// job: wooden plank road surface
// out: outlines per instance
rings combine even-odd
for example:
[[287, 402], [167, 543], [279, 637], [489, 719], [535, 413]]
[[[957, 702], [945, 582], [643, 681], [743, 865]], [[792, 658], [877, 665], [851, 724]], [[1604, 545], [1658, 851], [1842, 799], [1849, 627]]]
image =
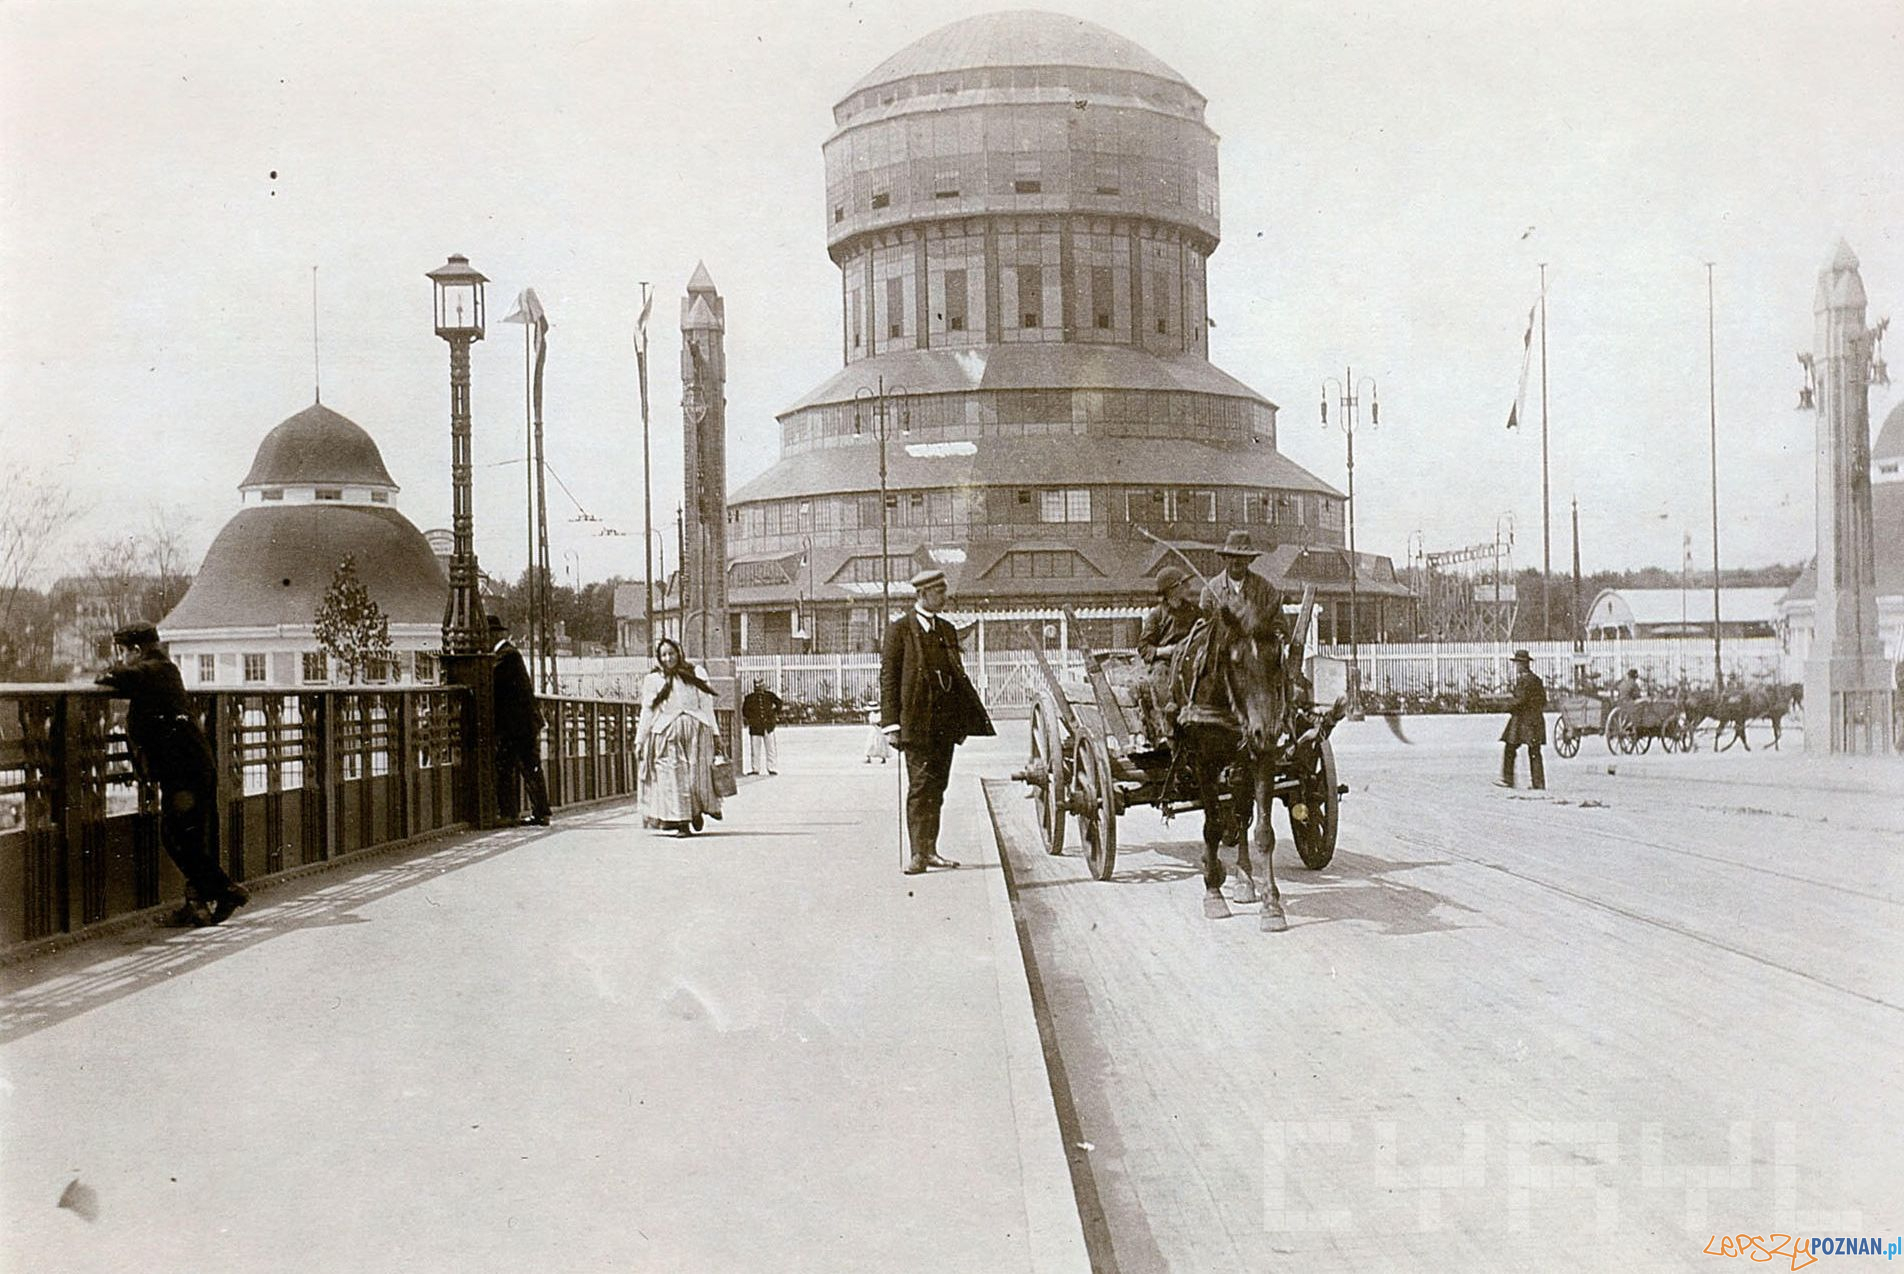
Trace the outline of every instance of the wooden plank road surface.
[[1408, 721], [1408, 746], [1372, 722], [1342, 727], [1337, 754], [1346, 797], [1336, 861], [1320, 874], [1301, 869], [1279, 809], [1277, 862], [1291, 926], [1286, 934], [1260, 933], [1254, 905], [1216, 923], [1201, 917], [1199, 815], [1165, 823], [1149, 808], [1123, 816], [1115, 880], [1095, 883], [1077, 854], [1046, 856], [1021, 785], [987, 784], [1009, 871], [1093, 1260], [1101, 1270], [1495, 1270], [1728, 1268], [1712, 1235], [1897, 1235], [1904, 1213], [1904, 761], [1832, 762], [1793, 754], [1548, 758], [1549, 792], [1496, 789], [1498, 718]]

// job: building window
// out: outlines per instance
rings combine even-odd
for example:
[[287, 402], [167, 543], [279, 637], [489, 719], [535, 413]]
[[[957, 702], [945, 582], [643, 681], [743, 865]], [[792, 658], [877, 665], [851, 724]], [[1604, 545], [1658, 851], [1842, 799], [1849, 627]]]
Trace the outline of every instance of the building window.
[[389, 499], [388, 492], [381, 490], [373, 490], [371, 493], [371, 499], [373, 503], [382, 504], [387, 504]]
[[315, 498], [320, 501], [341, 501], [343, 497], [342, 489], [330, 488], [318, 488], [315, 493]]
[[198, 680], [200, 684], [214, 684], [216, 680], [216, 656], [211, 654], [200, 654], [197, 659], [198, 671]]
[[1017, 194], [1032, 194], [1041, 193], [1041, 184], [1040, 180], [1018, 179], [1013, 181], [1013, 191]]
[[842, 205], [835, 205], [833, 212], [833, 218], [835, 225], [843, 221], [844, 210]]
[[1102, 196], [1116, 196], [1121, 194], [1121, 188], [1115, 185], [1098, 185], [1095, 189], [1096, 194]]
[[904, 336], [904, 279], [900, 276], [894, 276], [887, 279], [886, 298], [886, 306], [888, 318], [888, 337], [894, 339]]
[[302, 681], [307, 684], [325, 684], [328, 680], [328, 659], [323, 651], [308, 651], [301, 654], [301, 673]]
[[1040, 492], [1040, 521], [1050, 523], [1090, 521], [1090, 494], [1088, 488], [1045, 490]]
[[1265, 512], [1267, 504], [1264, 494], [1257, 492], [1245, 492], [1243, 496], [1243, 522], [1253, 524], [1266, 522]]
[[1095, 328], [1108, 331], [1112, 324], [1113, 271], [1107, 267], [1092, 267], [1091, 274], [1092, 304]]
[[261, 491], [261, 498], [266, 501], [282, 501], [284, 497], [284, 492], [282, 488], [266, 488]]
[[265, 654], [252, 654], [248, 653], [243, 656], [243, 681], [248, 684], [264, 683], [267, 679], [267, 662]]
[[877, 210], [889, 207], [890, 203], [890, 196], [888, 192], [881, 192], [871, 195], [871, 208]]
[[1041, 327], [1042, 267], [1030, 265], [1015, 266], [1016, 271], [1021, 327], [1034, 329]]
[[946, 326], [948, 331], [962, 331], [966, 329], [967, 311], [967, 279], [965, 270], [947, 270], [944, 275], [945, 309]]

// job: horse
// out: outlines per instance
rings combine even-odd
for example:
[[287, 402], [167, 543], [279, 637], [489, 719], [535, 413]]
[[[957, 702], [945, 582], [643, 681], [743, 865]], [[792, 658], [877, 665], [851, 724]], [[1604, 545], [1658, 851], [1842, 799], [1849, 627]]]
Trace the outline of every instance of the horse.
[[[1221, 843], [1232, 840], [1238, 845], [1238, 903], [1257, 900], [1253, 864], [1260, 861], [1263, 871], [1261, 929], [1282, 932], [1288, 925], [1273, 870], [1275, 836], [1269, 815], [1278, 763], [1288, 745], [1289, 681], [1280, 613], [1270, 615], [1219, 607], [1199, 621], [1174, 661], [1174, 700], [1178, 705], [1171, 770], [1186, 769], [1203, 809], [1205, 916], [1215, 920], [1232, 914], [1221, 890], [1227, 875], [1219, 853]], [[1227, 819], [1221, 801], [1226, 794], [1231, 799]]]
[[[1772, 749], [1780, 750], [1783, 717], [1795, 709], [1803, 708], [1803, 684], [1760, 684], [1746, 687], [1733, 686], [1720, 693], [1706, 691], [1688, 698], [1687, 711], [1695, 729], [1707, 719], [1714, 720], [1714, 752], [1724, 751], [1737, 742], [1747, 751], [1751, 750], [1746, 737], [1746, 726], [1750, 720], [1765, 719], [1772, 725]], [[1725, 734], [1728, 725], [1733, 731], [1729, 738]]]

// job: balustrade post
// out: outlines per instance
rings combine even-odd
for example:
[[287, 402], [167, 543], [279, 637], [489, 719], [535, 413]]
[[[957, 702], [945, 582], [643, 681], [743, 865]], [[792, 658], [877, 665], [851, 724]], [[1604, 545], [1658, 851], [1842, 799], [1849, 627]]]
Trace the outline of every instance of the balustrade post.
[[242, 882], [245, 878], [243, 857], [241, 785], [233, 781], [240, 750], [236, 747], [237, 723], [242, 714], [233, 710], [234, 695], [214, 694], [213, 699], [211, 742], [215, 762], [216, 776], [213, 817], [207, 820], [215, 854], [232, 880]]
[[462, 750], [464, 773], [460, 774], [461, 802], [471, 827], [482, 828], [497, 827], [499, 819], [495, 767], [496, 744], [493, 675], [494, 656], [488, 652], [454, 654], [446, 652], [441, 659], [443, 680], [466, 691], [462, 721]]

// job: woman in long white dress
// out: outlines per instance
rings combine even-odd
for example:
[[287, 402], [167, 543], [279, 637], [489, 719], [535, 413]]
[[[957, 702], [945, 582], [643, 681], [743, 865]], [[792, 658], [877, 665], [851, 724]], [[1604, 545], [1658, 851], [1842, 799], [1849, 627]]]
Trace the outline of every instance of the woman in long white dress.
[[656, 668], [644, 678], [636, 743], [641, 813], [661, 828], [683, 837], [701, 829], [704, 815], [721, 818], [721, 801], [713, 786], [712, 769], [718, 738], [714, 692], [671, 639], [662, 638], [655, 647]]

